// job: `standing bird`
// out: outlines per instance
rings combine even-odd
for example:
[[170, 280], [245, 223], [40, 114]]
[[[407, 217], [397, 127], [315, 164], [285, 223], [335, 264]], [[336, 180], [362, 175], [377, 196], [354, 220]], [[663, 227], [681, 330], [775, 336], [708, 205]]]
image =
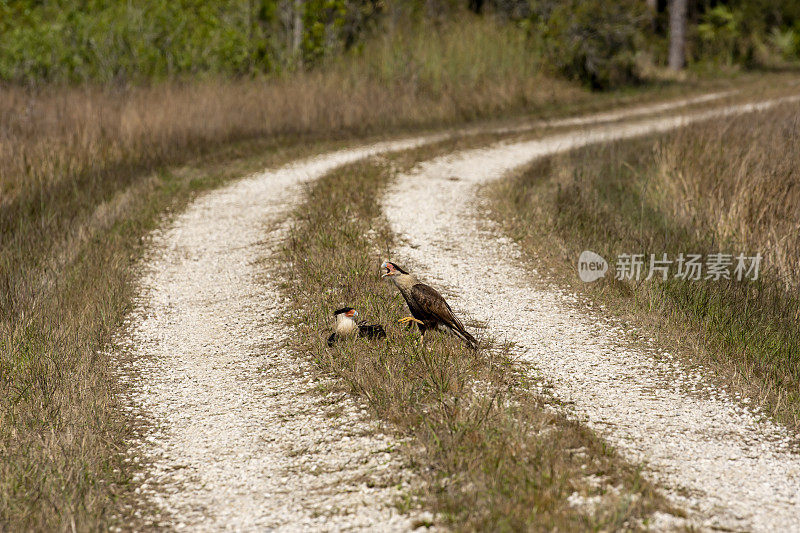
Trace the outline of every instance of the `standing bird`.
[[382, 277], [389, 277], [405, 299], [412, 316], [403, 318], [400, 322], [416, 322], [423, 336], [427, 330], [440, 328], [448, 331], [463, 339], [472, 348], [477, 348], [478, 344], [476, 340], [464, 327], [443, 297], [434, 288], [419, 282], [415, 276], [410, 274], [392, 262], [385, 262], [381, 265]]
[[331, 334], [327, 341], [329, 347], [343, 337], [358, 335], [360, 337], [365, 337], [371, 339], [377, 338], [378, 339], [386, 337], [384, 329], [381, 325], [374, 325], [358, 324], [355, 319], [358, 315], [357, 311], [350, 307], [346, 307], [333, 312], [336, 320], [335, 332]]

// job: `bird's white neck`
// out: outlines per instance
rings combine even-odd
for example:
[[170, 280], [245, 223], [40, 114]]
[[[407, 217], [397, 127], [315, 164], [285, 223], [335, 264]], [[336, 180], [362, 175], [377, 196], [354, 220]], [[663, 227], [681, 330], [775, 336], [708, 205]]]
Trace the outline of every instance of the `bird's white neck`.
[[340, 314], [336, 316], [336, 332], [343, 335], [351, 333], [357, 328], [357, 324], [353, 318], [349, 317], [344, 314]]

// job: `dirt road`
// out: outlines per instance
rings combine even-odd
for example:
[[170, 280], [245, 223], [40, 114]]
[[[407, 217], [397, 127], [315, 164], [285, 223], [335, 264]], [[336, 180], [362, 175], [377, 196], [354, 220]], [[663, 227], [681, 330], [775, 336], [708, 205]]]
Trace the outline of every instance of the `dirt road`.
[[[130, 384], [127, 406], [150, 422], [151, 429], [133, 451], [148, 463], [140, 491], [160, 512], [159, 525], [203, 530], [324, 529], [409, 530], [419, 512], [402, 515], [392, 503], [416, 482], [392, 448], [392, 438], [352, 400], [319, 393], [320, 378], [309, 359], [286, 350], [287, 326], [277, 285], [257, 262], [270, 257], [286, 234], [286, 225], [305, 184], [339, 166], [382, 152], [407, 149], [443, 138], [439, 135], [334, 152], [249, 177], [204, 195], [154, 235], [144, 262], [138, 299], [120, 343], [129, 354], [122, 374]], [[665, 483], [673, 497], [707, 523], [759, 529], [790, 524], [800, 513], [797, 458], [785, 450], [781, 429], [758, 421], [720, 393], [710, 400], [700, 400], [677, 384], [706, 386], [674, 362], [648, 354], [622, 351], [613, 343], [617, 333], [589, 316], [570, 316], [560, 294], [534, 290], [508, 260], [516, 251], [481, 220], [476, 187], [540, 156], [579, 145], [674, 128], [689, 120], [681, 117], [596, 127], [542, 140], [457, 153], [423, 164], [387, 197], [385, 209], [394, 226], [413, 246], [404, 247], [400, 254], [420, 271], [438, 273], [430, 281], [451, 286], [460, 296], [454, 303], [519, 345], [520, 354], [556, 384], [556, 394], [576, 401], [576, 411], [635, 459], [648, 462], [650, 475]], [[649, 108], [633, 108], [610, 114], [576, 118], [564, 125], [579, 127], [692, 104], [686, 100]], [[477, 291], [466, 263], [481, 265], [481, 275], [488, 276], [490, 290]], [[512, 311], [492, 310], [487, 294], [502, 295]]]

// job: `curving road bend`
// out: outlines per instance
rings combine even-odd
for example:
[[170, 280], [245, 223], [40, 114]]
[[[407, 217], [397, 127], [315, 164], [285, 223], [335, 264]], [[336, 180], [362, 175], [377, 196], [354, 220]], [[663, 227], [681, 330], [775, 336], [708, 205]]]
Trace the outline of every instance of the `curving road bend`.
[[[790, 444], [791, 437], [785, 429], [761, 418], [709, 384], [700, 372], [689, 370], [667, 354], [626, 348], [616, 341], [624, 333], [590, 312], [578, 312], [569, 302], [575, 298], [556, 289], [542, 289], [518, 267], [519, 249], [482, 215], [487, 206], [478, 193], [481, 186], [541, 157], [582, 146], [670, 130], [698, 120], [757, 111], [800, 98], [792, 97], [779, 100], [736, 106], [689, 115], [602, 126], [536, 140], [460, 152], [429, 160], [400, 178], [384, 199], [384, 212], [403, 242], [395, 258], [447, 292], [457, 310], [487, 324], [492, 334], [515, 344], [519, 359], [530, 363], [552, 385], [556, 397], [574, 403], [574, 412], [633, 461], [646, 464], [646, 472], [676, 504], [690, 512], [689, 524], [703, 528], [743, 531], [800, 531], [800, 457]], [[662, 528], [684, 527], [677, 521], [667, 521]]]
[[[402, 515], [393, 503], [415, 483], [392, 448], [394, 443], [353, 399], [321, 394], [319, 377], [310, 361], [286, 350], [287, 329], [278, 284], [259, 262], [271, 256], [285, 237], [291, 213], [301, 197], [303, 185], [341, 166], [381, 152], [403, 150], [444, 139], [448, 135], [436, 135], [333, 152], [260, 173], [203, 195], [150, 239], [135, 305], [118, 340], [121, 380], [129, 384], [123, 402], [132, 413], [148, 421], [149, 432], [134, 446], [131, 459], [146, 463], [140, 488], [142, 498], [152, 504], [160, 517], [143, 517], [154, 526], [207, 530], [336, 530], [349, 529], [406, 530], [414, 527], [414, 513]], [[414, 207], [424, 221], [442, 209], [433, 199], [462, 201], [465, 215], [472, 213], [469, 201], [475, 184], [564, 144], [574, 143], [574, 137], [566, 136], [555, 144], [539, 143], [471, 152], [477, 167], [463, 170], [470, 181], [438, 185]], [[654, 112], [650, 105], [581, 118], [579, 123], [596, 123]], [[576, 340], [552, 333], [536, 342], [549, 342], [550, 351], [583, 343], [583, 329]], [[413, 225], [397, 228], [439, 248], [443, 242], [435, 231], [428, 233]], [[483, 233], [469, 236], [487, 247], [481, 253], [498, 252], [497, 242]], [[658, 111], [719, 97], [711, 95], [659, 105]], [[462, 161], [464, 153], [425, 167], [438, 175], [437, 164]], [[493, 255], [479, 258], [498, 269], [506, 267]], [[450, 252], [426, 244], [433, 260]], [[410, 183], [439, 183], [421, 175], [407, 178]], [[401, 203], [411, 200], [396, 191], [392, 201]], [[426, 229], [440, 231], [445, 240], [450, 233], [434, 224]], [[395, 223], [397, 212], [387, 208]], [[514, 293], [514, 281], [505, 289]], [[520, 332], [507, 332], [510, 339]]]

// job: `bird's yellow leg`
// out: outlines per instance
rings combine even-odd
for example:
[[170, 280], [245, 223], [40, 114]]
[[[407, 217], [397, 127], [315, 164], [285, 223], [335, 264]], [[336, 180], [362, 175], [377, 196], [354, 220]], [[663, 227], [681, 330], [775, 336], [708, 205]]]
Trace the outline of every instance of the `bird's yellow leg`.
[[398, 320], [398, 323], [404, 323], [415, 322], [421, 324], [423, 324], [423, 322], [417, 319], [412, 316], [407, 316]]

